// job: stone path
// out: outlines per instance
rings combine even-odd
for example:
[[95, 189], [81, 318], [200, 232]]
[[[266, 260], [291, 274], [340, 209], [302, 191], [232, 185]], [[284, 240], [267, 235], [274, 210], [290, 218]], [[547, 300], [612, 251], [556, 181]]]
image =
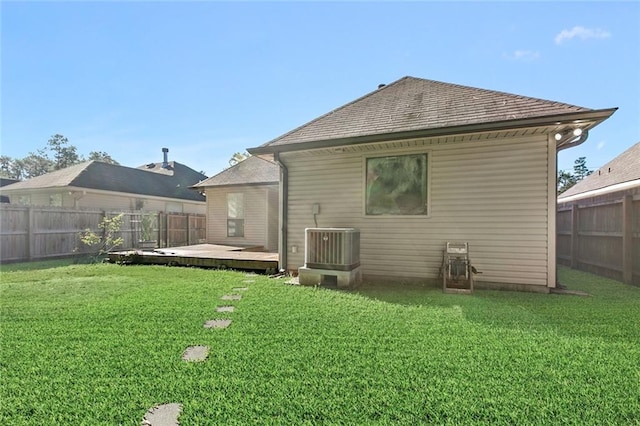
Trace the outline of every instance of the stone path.
[[241, 300], [242, 296], [240, 295], [232, 294], [230, 295], [223, 295], [221, 299], [224, 300]]
[[182, 404], [170, 403], [157, 406], [150, 409], [145, 415], [141, 424], [143, 426], [179, 426], [178, 419], [179, 415], [182, 409]]
[[210, 320], [205, 322], [204, 327], [207, 328], [227, 328], [231, 324], [232, 320], [228, 319], [216, 319], [214, 320]]
[[184, 350], [182, 355], [182, 359], [186, 361], [193, 361], [197, 362], [206, 360], [208, 356], [209, 352], [209, 346], [191, 346]]
[[[156, 406], [147, 411], [142, 421], [142, 426], [179, 426], [178, 418], [182, 410], [182, 405], [178, 403], [169, 403]], [[210, 347], [203, 345], [188, 346], [182, 354], [182, 360], [190, 362], [205, 362], [210, 352]], [[229, 327], [232, 323], [232, 319], [213, 319], [205, 322], [204, 327], [222, 329]], [[224, 305], [216, 307], [216, 312], [234, 312], [235, 307], [231, 305]], [[238, 294], [228, 294], [221, 297], [222, 300], [241, 300], [242, 296]], [[235, 292], [242, 291], [247, 291], [249, 287], [236, 287], [231, 290]], [[244, 280], [243, 283], [251, 283], [255, 280]], [[253, 276], [249, 274], [246, 276]]]

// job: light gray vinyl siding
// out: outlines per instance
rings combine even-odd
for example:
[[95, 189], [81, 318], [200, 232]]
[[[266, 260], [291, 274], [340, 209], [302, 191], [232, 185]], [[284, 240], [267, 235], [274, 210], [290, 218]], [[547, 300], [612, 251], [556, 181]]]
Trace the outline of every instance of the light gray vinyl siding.
[[[206, 188], [207, 208], [207, 242], [214, 244], [237, 245], [253, 245], [262, 246], [267, 250], [277, 250], [277, 237], [275, 242], [268, 241], [268, 226], [270, 215], [268, 206], [270, 201], [269, 192], [270, 187], [262, 186], [233, 186], [231, 187], [220, 187]], [[227, 237], [227, 196], [231, 193], [244, 193], [244, 237]], [[275, 217], [275, 228], [277, 233], [277, 211]], [[277, 185], [275, 189], [277, 195]]]
[[268, 188], [267, 217], [267, 242], [265, 245], [265, 249], [276, 253], [278, 249], [279, 233], [279, 189], [277, 185]]
[[132, 209], [132, 198], [128, 196], [123, 196], [114, 194], [100, 193], [95, 193], [87, 192], [87, 193], [79, 197], [77, 201], [77, 208], [88, 208], [103, 209], [111, 211], [128, 211]]
[[[304, 264], [304, 228], [316, 226], [311, 208], [315, 202], [322, 206], [316, 220], [319, 227], [355, 227], [361, 230], [361, 267], [364, 276], [393, 276], [401, 278], [437, 278], [442, 260], [442, 251], [447, 241], [469, 241], [472, 264], [484, 274], [476, 276], [477, 281], [547, 286], [548, 252], [548, 174], [547, 137], [542, 136], [525, 138], [484, 140], [438, 144], [420, 140], [365, 146], [345, 152], [333, 152], [328, 150], [282, 154], [289, 172], [288, 225], [288, 269], [294, 270]], [[365, 216], [364, 211], [364, 163], [367, 156], [392, 155], [425, 151], [428, 155], [428, 193], [430, 214], [426, 216]], [[297, 246], [297, 253], [292, 253], [291, 246]]]
[[[25, 195], [30, 197], [30, 205], [49, 206], [51, 194], [62, 194], [62, 206], [67, 208], [96, 209], [108, 211], [129, 211], [138, 210], [137, 201], [143, 200], [142, 211], [178, 211], [191, 214], [206, 214], [206, 202], [186, 201], [156, 197], [148, 198], [143, 195], [109, 192], [95, 192], [73, 188], [18, 192], [9, 194], [12, 203], [17, 203], [20, 196]], [[170, 209], [170, 205], [175, 206]]]
[[136, 200], [144, 200], [142, 210], [147, 211], [160, 212], [178, 212], [194, 214], [205, 214], [206, 208], [205, 203], [176, 201], [168, 201], [167, 199], [153, 198], [147, 198], [143, 196], [110, 194], [104, 193], [88, 193], [77, 200], [77, 207], [82, 208], [94, 208], [112, 211], [129, 211], [136, 210]]

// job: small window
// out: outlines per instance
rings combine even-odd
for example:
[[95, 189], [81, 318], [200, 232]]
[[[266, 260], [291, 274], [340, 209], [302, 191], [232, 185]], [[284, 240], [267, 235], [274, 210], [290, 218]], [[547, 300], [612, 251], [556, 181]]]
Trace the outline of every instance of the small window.
[[244, 194], [240, 193], [231, 193], [227, 195], [227, 237], [244, 237]]
[[366, 159], [366, 194], [365, 207], [367, 215], [428, 215], [427, 182], [427, 154], [412, 154], [404, 155], [370, 158]]

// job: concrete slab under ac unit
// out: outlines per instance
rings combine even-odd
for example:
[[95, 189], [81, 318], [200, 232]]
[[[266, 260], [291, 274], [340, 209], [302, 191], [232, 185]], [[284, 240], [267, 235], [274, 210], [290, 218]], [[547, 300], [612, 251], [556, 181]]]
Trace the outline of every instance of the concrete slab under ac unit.
[[299, 284], [304, 285], [322, 285], [332, 281], [336, 283], [338, 288], [356, 287], [362, 281], [361, 268], [357, 267], [349, 271], [342, 271], [326, 269], [315, 269], [304, 267], [300, 267], [298, 270], [298, 276]]

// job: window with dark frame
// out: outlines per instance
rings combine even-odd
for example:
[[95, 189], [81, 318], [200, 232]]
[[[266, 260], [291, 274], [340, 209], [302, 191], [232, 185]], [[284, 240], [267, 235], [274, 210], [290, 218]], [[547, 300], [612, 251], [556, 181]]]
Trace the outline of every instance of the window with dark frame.
[[227, 237], [244, 237], [244, 194], [240, 193], [231, 193], [227, 195]]
[[427, 184], [427, 153], [366, 158], [366, 183], [365, 206], [366, 215], [428, 215]]

